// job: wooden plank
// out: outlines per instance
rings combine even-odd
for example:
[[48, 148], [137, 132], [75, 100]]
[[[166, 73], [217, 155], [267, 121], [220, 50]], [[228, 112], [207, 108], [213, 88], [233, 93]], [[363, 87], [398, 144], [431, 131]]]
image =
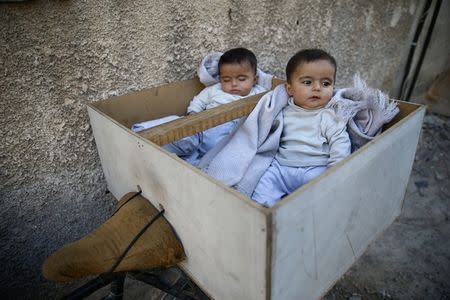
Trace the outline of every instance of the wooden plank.
[[141, 136], [153, 142], [158, 145], [163, 145], [182, 138], [221, 124], [247, 115], [252, 111], [256, 104], [263, 94], [259, 94], [254, 96], [243, 99], [194, 114], [189, 115], [179, 119], [148, 129], [144, 130], [139, 133]]
[[273, 225], [275, 229], [272, 239], [272, 276], [271, 299], [319, 299], [363, 252], [370, 243], [398, 216], [412, 165], [425, 109], [408, 106], [410, 113], [387, 131], [336, 166], [290, 195], [273, 208]]
[[223, 185], [181, 160], [139, 136], [90, 106], [88, 111], [108, 186], [114, 196], [118, 198], [125, 193], [136, 189], [137, 184], [141, 187], [144, 196], [156, 206], [162, 205], [166, 211], [165, 216], [175, 229], [183, 244], [188, 258], [182, 265], [200, 286], [216, 299], [264, 299], [266, 295], [266, 265], [267, 235], [266, 210], [235, 191]]

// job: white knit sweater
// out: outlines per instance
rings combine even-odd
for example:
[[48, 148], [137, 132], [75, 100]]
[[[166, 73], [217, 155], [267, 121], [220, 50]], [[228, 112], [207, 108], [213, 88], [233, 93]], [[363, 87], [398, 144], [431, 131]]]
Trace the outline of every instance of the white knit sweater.
[[267, 91], [265, 88], [258, 85], [257, 84], [253, 86], [248, 95], [244, 96], [236, 95], [224, 92], [221, 87], [221, 83], [217, 83], [203, 89], [198, 95], [194, 96], [187, 109], [187, 113], [195, 112], [199, 112], [219, 106], [225, 104], [230, 103], [239, 99], [250, 96]]
[[341, 160], [350, 154], [350, 140], [346, 128], [346, 124], [343, 120], [338, 118], [332, 109], [323, 108], [312, 110], [308, 110], [300, 107], [294, 104], [292, 98], [288, 101], [288, 105], [283, 110], [283, 115], [284, 125], [279, 147], [276, 158], [281, 165], [295, 167], [322, 166], [332, 165]]

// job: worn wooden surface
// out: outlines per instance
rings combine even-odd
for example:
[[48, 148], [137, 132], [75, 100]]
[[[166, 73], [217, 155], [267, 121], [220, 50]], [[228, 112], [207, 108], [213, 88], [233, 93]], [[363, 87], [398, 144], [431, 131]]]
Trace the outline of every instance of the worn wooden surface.
[[193, 97], [201, 91], [204, 87], [197, 79], [191, 79], [163, 85], [124, 95], [110, 98], [111, 99], [97, 101], [89, 105], [93, 107], [130, 129], [133, 124], [163, 117], [169, 115], [177, 115], [182, 116], [186, 114], [186, 109]]
[[207, 129], [221, 124], [247, 115], [251, 112], [262, 95], [257, 95], [226, 104], [201, 112], [202, 113], [191, 114], [164, 124], [138, 132], [141, 136], [153, 142], [158, 145], [163, 145]]

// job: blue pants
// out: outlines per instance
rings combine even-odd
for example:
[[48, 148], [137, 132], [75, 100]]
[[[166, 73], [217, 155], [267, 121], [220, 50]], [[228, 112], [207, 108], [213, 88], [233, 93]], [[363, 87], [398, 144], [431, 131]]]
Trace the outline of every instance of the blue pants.
[[252, 199], [265, 206], [270, 207], [277, 203], [281, 198], [297, 189], [322, 173], [328, 168], [325, 166], [303, 167], [292, 167], [280, 165], [278, 161], [274, 159], [259, 181], [252, 195]]
[[163, 146], [166, 150], [175, 154], [195, 166], [198, 164], [202, 156], [211, 149], [221, 140], [232, 132], [240, 120], [236, 119], [201, 132], [170, 143]]

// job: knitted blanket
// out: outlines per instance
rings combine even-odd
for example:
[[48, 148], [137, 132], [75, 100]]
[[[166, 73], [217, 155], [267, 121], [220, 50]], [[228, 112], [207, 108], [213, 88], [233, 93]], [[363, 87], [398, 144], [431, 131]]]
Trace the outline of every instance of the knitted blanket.
[[337, 115], [347, 122], [347, 128], [352, 144], [352, 151], [356, 150], [372, 139], [380, 133], [383, 125], [391, 121], [399, 111], [397, 103], [389, 99], [388, 95], [376, 89], [371, 88], [361, 79], [359, 74], [355, 74], [353, 87], [338, 90], [327, 105], [327, 107], [334, 109]]
[[[259, 180], [272, 161], [278, 149], [283, 126], [282, 109], [287, 105], [289, 96], [286, 92], [284, 85], [278, 85], [274, 90], [269, 92], [262, 97], [254, 109], [235, 131], [209, 151], [201, 160], [198, 167], [208, 174], [229, 186], [250, 197]], [[395, 102], [390, 101], [388, 97], [380, 91], [369, 88], [357, 74], [354, 78], [354, 87], [338, 90], [327, 106], [335, 110], [336, 114], [348, 122], [348, 129], [352, 144], [352, 150], [360, 147], [380, 132], [383, 124], [390, 121], [399, 111]]]
[[[219, 52], [211, 52], [204, 57], [201, 62], [197, 70], [197, 74], [201, 83], [202, 83], [206, 86], [209, 86], [219, 82], [219, 74], [218, 63], [220, 58], [223, 53]], [[268, 74], [264, 72], [258, 68], [257, 71], [258, 80], [257, 84], [263, 87], [269, 91], [272, 87], [272, 81], [273, 75]]]
[[205, 155], [197, 166], [211, 176], [234, 188], [244, 194], [250, 197], [260, 178], [271, 162], [278, 149], [283, 125], [283, 120], [281, 112], [286, 105], [289, 98], [283, 85], [278, 85], [274, 90], [267, 93], [263, 96], [252, 111], [241, 125], [237, 129], [208, 152]]

